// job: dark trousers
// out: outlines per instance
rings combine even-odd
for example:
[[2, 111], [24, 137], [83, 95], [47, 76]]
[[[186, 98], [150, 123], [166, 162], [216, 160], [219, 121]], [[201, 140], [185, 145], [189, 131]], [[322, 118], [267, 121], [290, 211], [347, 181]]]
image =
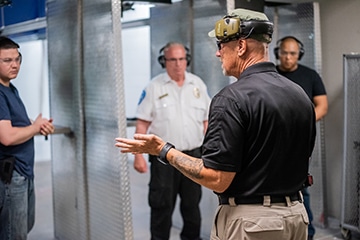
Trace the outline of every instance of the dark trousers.
[[[195, 183], [186, 177], [173, 167], [170, 165], [164, 165], [158, 161], [157, 162], [156, 156], [150, 156], [151, 168], [151, 174], [149, 186], [149, 196], [148, 200], [151, 208], [151, 221], [150, 225], [151, 233], [151, 240], [168, 240], [170, 236], [170, 232], [172, 225], [172, 215], [175, 207], [177, 196], [178, 194], [180, 197], [180, 211], [183, 221], [183, 226], [180, 236], [182, 240], [199, 240], [200, 236], [201, 218], [199, 205], [201, 197], [201, 186]], [[190, 155], [200, 157], [201, 153], [200, 149], [187, 152]]]
[[303, 188], [302, 192], [304, 201], [304, 205], [306, 209], [308, 216], [309, 220], [308, 231], [308, 236], [314, 236], [315, 234], [315, 229], [313, 225], [312, 226], [313, 217], [312, 210], [311, 212], [310, 205], [310, 195], [307, 187], [305, 188]]

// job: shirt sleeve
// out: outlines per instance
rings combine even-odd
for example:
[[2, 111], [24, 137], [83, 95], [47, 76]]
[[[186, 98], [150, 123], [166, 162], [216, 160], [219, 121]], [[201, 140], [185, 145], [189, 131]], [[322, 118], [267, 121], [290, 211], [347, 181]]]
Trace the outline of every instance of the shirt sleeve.
[[236, 103], [230, 99], [224, 96], [217, 96], [212, 101], [209, 119], [209, 125], [208, 130], [205, 136], [203, 147], [203, 153], [202, 158], [206, 167], [224, 171], [228, 171], [235, 172], [240, 171], [241, 165], [241, 160], [243, 153], [243, 146], [245, 133], [241, 111]]
[[314, 71], [314, 74], [313, 79], [314, 77], [313, 86], [313, 96], [326, 95], [326, 92], [325, 87], [322, 80], [320, 76], [317, 72]]
[[10, 114], [10, 113], [6, 99], [4, 93], [0, 91], [0, 120], [9, 120], [11, 119]]
[[151, 90], [151, 88], [149, 84], [143, 91], [140, 97], [139, 102], [137, 108], [136, 114], [136, 118], [151, 122], [153, 119], [152, 120], [153, 103], [152, 98], [153, 100], [153, 93]]

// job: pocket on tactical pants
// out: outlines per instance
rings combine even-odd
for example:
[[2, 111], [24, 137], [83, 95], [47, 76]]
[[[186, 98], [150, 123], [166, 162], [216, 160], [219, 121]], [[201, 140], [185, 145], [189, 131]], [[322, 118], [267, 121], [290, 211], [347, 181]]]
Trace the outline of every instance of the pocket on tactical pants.
[[241, 220], [242, 224], [238, 222], [239, 220], [232, 222], [227, 230], [228, 239], [239, 239], [240, 235], [240, 239], [263, 240], [261, 239], [274, 240], [297, 239], [307, 239], [306, 231], [307, 227], [304, 215], [300, 214], [294, 214], [294, 215], [274, 217], [258, 217], [244, 218]]
[[301, 214], [303, 218], [304, 223], [308, 225], [310, 223], [308, 215], [306, 211], [306, 210], [305, 206], [301, 212]]
[[285, 227], [284, 222], [282, 217], [253, 217], [249, 218], [244, 218], [235, 220], [228, 223], [228, 227], [226, 231], [227, 239], [233, 239], [231, 240], [240, 239], [252, 239], [256, 240], [265, 239], [269, 240], [272, 239], [276, 239], [278, 240], [283, 239], [283, 232]]
[[220, 240], [219, 235], [219, 228], [221, 228], [221, 225], [220, 227], [218, 223], [219, 213], [221, 208], [221, 204], [220, 206], [218, 206], [215, 212], [215, 216], [214, 217], [212, 226], [210, 239], [213, 240]]
[[259, 218], [245, 218], [243, 219], [243, 223], [244, 231], [247, 232], [253, 232], [274, 231], [281, 231], [284, 229], [283, 218], [284, 217], [263, 217]]

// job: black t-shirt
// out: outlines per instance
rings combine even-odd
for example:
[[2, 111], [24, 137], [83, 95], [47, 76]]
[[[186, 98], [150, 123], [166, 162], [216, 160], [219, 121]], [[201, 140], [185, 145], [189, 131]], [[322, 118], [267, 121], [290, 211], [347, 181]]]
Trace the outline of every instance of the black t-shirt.
[[294, 71], [290, 72], [284, 72], [280, 70], [278, 66], [276, 67], [279, 73], [284, 76], [301, 86], [307, 94], [310, 99], [312, 100], [314, 96], [325, 95], [326, 95], [326, 91], [323, 83], [320, 76], [319, 75], [316, 71], [305, 66], [298, 64], [298, 68]]
[[312, 103], [301, 88], [276, 72], [275, 64], [269, 62], [256, 64], [246, 69], [241, 75], [238, 81], [222, 89], [212, 100], [209, 117], [209, 126], [204, 139], [202, 158], [206, 167], [224, 171], [236, 172], [235, 178], [227, 190], [221, 196], [252, 196], [292, 194], [301, 189], [308, 172], [309, 159], [313, 149], [315, 138], [315, 115]]

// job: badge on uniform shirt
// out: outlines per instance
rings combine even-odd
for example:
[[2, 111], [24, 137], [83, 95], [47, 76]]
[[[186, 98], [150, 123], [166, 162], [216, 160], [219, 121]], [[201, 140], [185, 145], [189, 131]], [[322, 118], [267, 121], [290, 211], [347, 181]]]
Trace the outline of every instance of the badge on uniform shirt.
[[170, 94], [166, 93], [158, 97], [158, 99], [161, 99], [169, 95]]
[[144, 99], [146, 95], [146, 91], [144, 90], [142, 91], [138, 104], [139, 106], [143, 100]]
[[193, 93], [196, 98], [200, 98], [200, 91], [196, 86], [193, 90]]

